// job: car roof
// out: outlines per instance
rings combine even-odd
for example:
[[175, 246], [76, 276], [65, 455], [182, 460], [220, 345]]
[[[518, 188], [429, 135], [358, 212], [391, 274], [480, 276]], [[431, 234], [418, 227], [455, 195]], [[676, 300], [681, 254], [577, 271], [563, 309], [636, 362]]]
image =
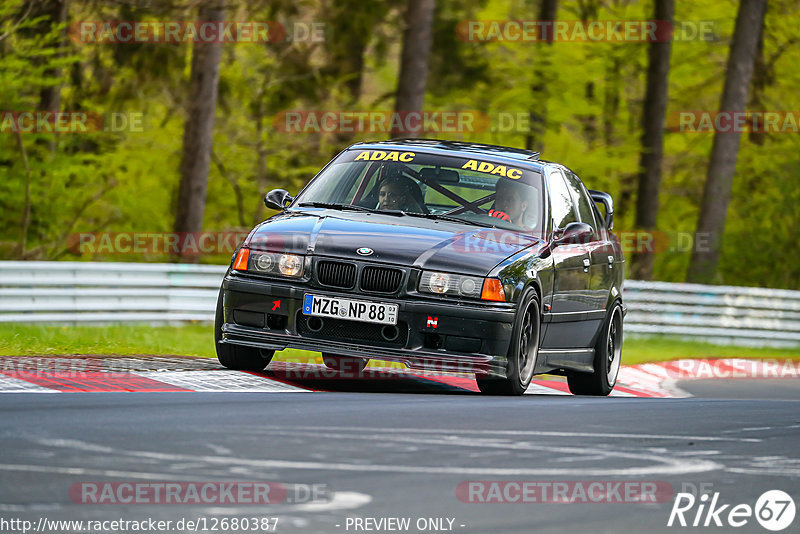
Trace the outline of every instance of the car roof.
[[411, 149], [427, 153], [467, 157], [474, 157], [478, 155], [495, 160], [513, 161], [516, 166], [521, 165], [543, 174], [543, 167], [547, 162], [539, 160], [539, 152], [496, 145], [455, 141], [413, 138], [393, 139], [385, 141], [356, 143], [346, 149], [375, 149], [384, 150], [389, 149], [406, 150]]

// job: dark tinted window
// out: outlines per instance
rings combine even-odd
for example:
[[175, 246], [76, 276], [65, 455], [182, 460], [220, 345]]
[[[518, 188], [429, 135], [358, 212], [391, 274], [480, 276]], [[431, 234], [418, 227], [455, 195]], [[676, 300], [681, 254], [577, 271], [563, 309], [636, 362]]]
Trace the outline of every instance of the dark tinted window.
[[604, 229], [606, 228], [604, 212], [605, 211], [601, 212], [598, 203], [592, 201], [593, 203], [594, 213], [596, 221], [597, 221], [598, 229]]
[[577, 221], [573, 204], [573, 198], [561, 173], [555, 172], [550, 174], [550, 193], [552, 214], [555, 228], [563, 228], [571, 222]]
[[595, 230], [597, 230], [597, 225], [594, 218], [594, 212], [591, 200], [583, 185], [575, 174], [569, 173], [566, 174], [567, 184], [576, 202], [581, 222], [588, 224]]
[[530, 233], [540, 236], [544, 234], [544, 204], [545, 200], [543, 176], [538, 172], [504, 162], [486, 161], [482, 156], [460, 157], [421, 153], [389, 148], [385, 150], [359, 149], [347, 150], [310, 182], [293, 203], [291, 207], [308, 207], [314, 203], [354, 205], [370, 210], [432, 215], [442, 215], [471, 223]]

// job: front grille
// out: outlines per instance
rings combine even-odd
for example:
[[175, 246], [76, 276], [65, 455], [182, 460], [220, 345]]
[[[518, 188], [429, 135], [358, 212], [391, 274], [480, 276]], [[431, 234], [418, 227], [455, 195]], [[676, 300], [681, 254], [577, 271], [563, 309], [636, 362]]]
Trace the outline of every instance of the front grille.
[[361, 278], [361, 289], [366, 291], [388, 293], [393, 293], [399, 289], [403, 273], [401, 270], [381, 267], [368, 266], [364, 268]]
[[353, 288], [355, 284], [356, 272], [356, 268], [354, 264], [330, 261], [319, 261], [316, 270], [318, 282], [322, 285], [332, 287], [347, 289]]
[[299, 312], [297, 318], [297, 332], [304, 337], [342, 341], [363, 341], [372, 344], [395, 347], [404, 347], [408, 337], [408, 325], [400, 320], [397, 325], [397, 337], [389, 341], [381, 334], [386, 325], [336, 319], [322, 316], [322, 327], [317, 331], [313, 331], [308, 324], [309, 317]]

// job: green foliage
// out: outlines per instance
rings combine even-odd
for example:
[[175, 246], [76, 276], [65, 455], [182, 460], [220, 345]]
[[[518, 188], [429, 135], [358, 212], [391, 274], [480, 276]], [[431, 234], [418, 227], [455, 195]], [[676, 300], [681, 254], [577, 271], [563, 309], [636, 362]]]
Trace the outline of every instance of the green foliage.
[[[59, 87], [62, 110], [142, 115], [142, 131], [21, 135], [30, 170], [27, 174], [17, 135], [0, 132], [0, 258], [164, 261], [165, 255], [76, 255], [68, 248], [70, 235], [79, 232], [169, 232], [174, 219], [191, 52], [191, 44], [88, 44], [64, 38], [64, 29], [30, 17], [24, 19], [27, 1], [15, 0], [0, 4], [0, 98], [2, 110], [37, 110], [42, 88]], [[224, 44], [204, 228], [210, 231], [245, 230], [271, 214], [261, 203], [265, 191], [279, 186], [295, 193], [334, 155], [349, 142], [387, 138], [388, 131], [348, 135], [329, 133], [283, 133], [276, 125], [280, 112], [303, 110], [392, 110], [403, 28], [403, 5], [386, 1], [265, 1], [228, 3], [228, 20], [299, 22], [324, 22], [326, 42]], [[535, 20], [540, 2], [531, 0], [460, 0], [437, 3], [425, 108], [432, 110], [474, 110], [493, 118], [495, 127], [469, 132], [431, 133], [427, 136], [524, 147], [529, 126], [519, 118], [539, 108], [547, 110], [547, 129], [542, 139], [543, 159], [561, 162], [576, 171], [590, 187], [608, 191], [617, 199], [617, 232], [632, 232], [648, 44], [617, 42], [469, 42], [458, 34], [459, 23], [469, 20]], [[800, 288], [800, 272], [795, 260], [799, 218], [797, 134], [767, 134], [760, 145], [743, 135], [718, 274], [720, 283]], [[677, 22], [712, 21], [714, 38], [672, 42], [668, 112], [718, 109], [737, 1], [699, 0], [675, 5]], [[669, 234], [694, 233], [713, 134], [666, 132], [659, 229]], [[768, 110], [800, 110], [798, 62], [800, 58], [795, 26], [800, 6], [789, 0], [777, 0], [768, 6], [763, 53], [768, 67], [760, 103]], [[127, 2], [107, 4], [77, 0], [69, 4], [69, 20], [192, 20], [197, 14], [195, 4]], [[588, 14], [599, 20], [646, 20], [652, 17], [652, 2], [559, 2], [559, 20], [575, 20]], [[669, 281], [683, 281], [690, 250], [670, 250], [656, 256], [655, 278]], [[21, 250], [27, 181], [30, 188], [30, 220]], [[533, 86], [544, 83], [547, 96], [544, 102], [533, 101]], [[511, 128], [497, 128], [499, 117], [512, 118]], [[222, 254], [201, 261], [224, 263], [230, 257]]]
[[[212, 331], [207, 324], [198, 323], [180, 326], [118, 325], [100, 327], [94, 326], [58, 326], [7, 324], [0, 324], [0, 356], [89, 354], [128, 355], [135, 354], [197, 356], [215, 358]], [[769, 348], [751, 348], [683, 341], [665, 337], [626, 337], [623, 352], [623, 361], [625, 365], [685, 358], [753, 358], [798, 359], [800, 355], [796, 350]], [[275, 353], [275, 360], [297, 362], [322, 363], [321, 353], [289, 349]], [[402, 364], [372, 360], [370, 366], [404, 367]]]
[[[196, 356], [216, 358], [212, 329], [205, 322], [178, 326], [125, 325], [91, 326], [63, 326], [8, 324], [0, 324], [0, 356], [19, 355], [63, 355], [78, 354], [133, 355], [138, 354]], [[279, 353], [278, 358], [285, 361], [322, 361], [318, 353], [289, 349]]]

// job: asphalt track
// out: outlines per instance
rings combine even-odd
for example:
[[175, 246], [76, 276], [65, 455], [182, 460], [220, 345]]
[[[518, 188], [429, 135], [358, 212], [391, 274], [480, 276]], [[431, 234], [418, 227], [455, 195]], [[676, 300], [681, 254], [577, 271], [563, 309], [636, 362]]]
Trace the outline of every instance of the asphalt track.
[[[645, 533], [710, 530], [666, 526], [676, 491], [720, 492], [720, 503], [753, 505], [763, 492], [779, 488], [800, 502], [800, 380], [735, 380], [679, 382], [694, 398], [593, 398], [551, 395], [528, 395], [518, 398], [485, 397], [455, 388], [430, 389], [396, 382], [379, 387], [343, 382], [340, 391], [297, 394], [274, 392], [183, 392], [0, 394], [0, 519], [69, 520], [207, 519], [241, 517], [278, 517], [277, 532], [426, 532]], [[316, 502], [267, 504], [81, 504], [69, 490], [84, 482], [165, 482], [280, 481], [292, 496], [313, 484], [321, 491]], [[653, 481], [671, 490], [655, 503], [475, 503], [457, 489], [467, 481]], [[354, 529], [353, 518], [410, 518], [409, 530]], [[444, 518], [444, 529], [416, 528], [419, 518]], [[736, 532], [767, 532], [753, 518]], [[798, 532], [799, 516], [785, 532]]]

